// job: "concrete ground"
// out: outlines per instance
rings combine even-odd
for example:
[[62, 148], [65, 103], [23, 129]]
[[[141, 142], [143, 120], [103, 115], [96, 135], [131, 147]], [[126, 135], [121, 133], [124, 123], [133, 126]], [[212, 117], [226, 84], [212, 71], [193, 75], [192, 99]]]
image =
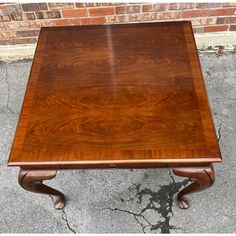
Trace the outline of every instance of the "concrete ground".
[[120, 170], [93, 170], [63, 171], [58, 174], [56, 178], [50, 181], [50, 185], [62, 190], [68, 198], [68, 202], [64, 210], [54, 210], [52, 203], [52, 199], [48, 196], [27, 192], [20, 187], [17, 182], [18, 168], [7, 168], [7, 161], [18, 118], [31, 65], [31, 61], [25, 61], [8, 64], [0, 63], [0, 233], [144, 233], [236, 233], [236, 180], [235, 175], [236, 161], [236, 54], [229, 52], [225, 55], [218, 57], [214, 54], [201, 53], [200, 58], [217, 131], [224, 163], [215, 165], [216, 177], [216, 182], [210, 189], [188, 196], [192, 207], [187, 210], [182, 210], [177, 207], [175, 194], [183, 186], [183, 179], [174, 177], [168, 169]]

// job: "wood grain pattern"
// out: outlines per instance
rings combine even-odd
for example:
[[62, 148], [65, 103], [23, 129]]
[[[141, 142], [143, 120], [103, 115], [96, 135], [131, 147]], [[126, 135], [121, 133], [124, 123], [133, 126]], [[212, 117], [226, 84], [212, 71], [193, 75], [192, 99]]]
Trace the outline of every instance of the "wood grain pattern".
[[140, 167], [152, 165], [159, 166], [175, 166], [182, 163], [194, 165], [221, 161], [219, 148], [212, 119], [190, 22], [169, 22], [163, 23], [70, 27], [42, 28], [17, 129], [8, 165], [34, 168], [41, 166], [56, 168], [60, 169], [86, 167], [98, 165], [104, 167], [114, 164], [119, 167], [126, 166]]

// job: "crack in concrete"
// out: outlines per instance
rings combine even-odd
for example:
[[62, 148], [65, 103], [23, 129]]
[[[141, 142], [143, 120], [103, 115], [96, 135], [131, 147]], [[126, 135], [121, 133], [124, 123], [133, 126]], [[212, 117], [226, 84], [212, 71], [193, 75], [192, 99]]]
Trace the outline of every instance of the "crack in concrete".
[[218, 140], [217, 138], [218, 142], [220, 142], [221, 136], [221, 132], [223, 121], [222, 121], [219, 126], [218, 133]]
[[[14, 112], [10, 107], [9, 105], [10, 99], [10, 90], [11, 90], [9, 81], [8, 80], [8, 71], [7, 66], [5, 67], [6, 69], [5, 81], [7, 85], [7, 102], [6, 106], [5, 106], [8, 111], [13, 114], [17, 115], [19, 114], [18, 112]], [[3, 109], [3, 107], [1, 111], [2, 113]]]
[[[124, 212], [133, 216], [138, 224], [141, 226], [143, 233], [147, 233], [145, 230], [148, 226], [151, 231], [155, 231], [159, 229], [163, 233], [170, 233], [170, 230], [175, 229], [180, 229], [170, 224], [170, 219], [173, 214], [172, 210], [173, 204], [173, 199], [174, 195], [178, 192], [180, 188], [188, 183], [188, 178], [182, 182], [176, 182], [169, 171], [169, 175], [172, 180], [168, 185], [160, 185], [160, 189], [156, 192], [155, 192], [148, 188], [140, 189], [141, 185], [134, 184], [133, 190], [137, 191], [135, 195], [126, 201], [132, 201], [136, 198], [139, 204], [141, 204], [144, 196], [149, 196], [149, 201], [145, 207], [143, 207], [139, 213], [127, 210], [116, 208], [104, 208], [113, 211], [117, 211]], [[159, 220], [153, 225], [143, 214], [148, 210], [152, 210], [156, 212], [161, 215], [164, 220]], [[139, 219], [143, 219], [145, 222], [145, 224], [141, 223]], [[122, 203], [127, 200], [122, 199]], [[132, 191], [131, 187], [129, 190]]]
[[[64, 209], [61, 209], [62, 213], [62, 218], [66, 223], [67, 227], [72, 233], [76, 234], [76, 231], [71, 227], [67, 217], [67, 214]], [[53, 203], [54, 204], [55, 204], [54, 201], [53, 196], [49, 195]]]
[[[109, 208], [103, 208], [105, 209], [113, 211], [118, 211], [127, 213], [133, 215], [133, 216], [138, 224], [141, 226], [143, 233], [147, 233], [145, 232], [145, 228], [148, 228], [146, 227], [151, 226], [150, 222], [147, 220], [145, 216], [144, 216], [140, 213], [135, 213], [131, 211], [127, 210], [125, 210], [117, 208], [113, 208], [107, 207]], [[139, 219], [139, 217], [143, 219], [144, 219], [144, 221], [148, 224], [146, 225], [142, 224]]]
[[76, 232], [70, 225], [68, 221], [67, 215], [64, 209], [61, 209], [62, 213], [63, 211], [62, 218], [66, 223], [69, 230], [75, 234], [76, 234]]

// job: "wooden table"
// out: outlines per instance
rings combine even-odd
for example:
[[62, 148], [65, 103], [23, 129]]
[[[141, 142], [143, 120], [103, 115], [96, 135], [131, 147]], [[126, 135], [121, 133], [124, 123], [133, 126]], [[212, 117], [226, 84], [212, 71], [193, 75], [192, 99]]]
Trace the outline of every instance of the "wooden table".
[[222, 161], [202, 75], [197, 51], [190, 21], [180, 22], [92, 26], [50, 27], [41, 29], [37, 47], [14, 140], [9, 160], [8, 166], [17, 166], [21, 168], [19, 175], [19, 183], [24, 189], [35, 192], [54, 195], [58, 197], [55, 207], [61, 210], [65, 203], [65, 198], [62, 193], [43, 184], [43, 180], [55, 178], [57, 170], [91, 168], [150, 168], [171, 167], [176, 175], [189, 178], [192, 183], [179, 192], [177, 198], [180, 208], [188, 208], [188, 203], [184, 195], [205, 189], [212, 185], [214, 181], [213, 163]]

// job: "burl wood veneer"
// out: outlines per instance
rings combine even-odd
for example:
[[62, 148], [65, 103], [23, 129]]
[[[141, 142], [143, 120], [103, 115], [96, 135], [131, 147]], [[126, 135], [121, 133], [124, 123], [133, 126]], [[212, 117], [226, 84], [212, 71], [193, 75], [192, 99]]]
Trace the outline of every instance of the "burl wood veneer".
[[212, 163], [221, 162], [220, 152], [201, 71], [198, 55], [190, 22], [170, 22], [166, 23], [156, 23], [92, 26], [77, 26], [42, 28], [39, 39], [13, 144], [8, 165], [21, 167], [19, 182], [27, 190], [49, 194], [53, 194], [59, 197], [59, 202], [55, 207], [62, 208], [65, 202], [63, 194], [42, 184], [42, 180], [54, 178], [57, 169], [104, 168], [134, 168], [173, 167], [176, 175], [187, 177], [194, 182], [179, 193], [178, 200], [180, 207], [187, 208], [188, 204], [184, 196], [194, 191], [199, 191], [212, 185], [214, 180], [214, 174]]

